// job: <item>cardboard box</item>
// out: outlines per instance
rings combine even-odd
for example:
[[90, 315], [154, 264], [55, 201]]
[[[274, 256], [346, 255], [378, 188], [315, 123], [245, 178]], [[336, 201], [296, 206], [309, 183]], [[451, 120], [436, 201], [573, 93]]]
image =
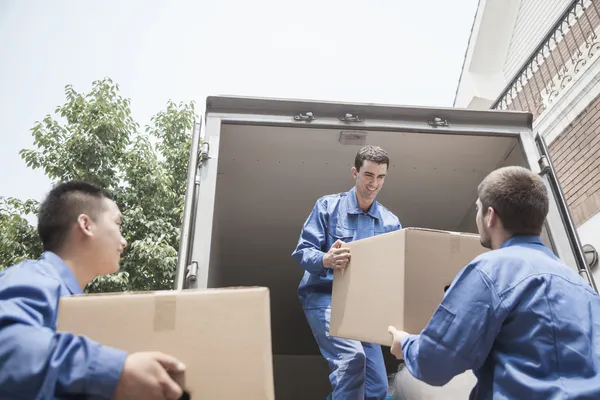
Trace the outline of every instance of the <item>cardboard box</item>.
[[175, 356], [186, 364], [185, 388], [193, 399], [229, 400], [233, 399], [264, 400], [274, 399], [269, 290], [265, 288], [230, 288], [220, 289], [105, 294], [64, 297], [59, 303], [58, 330], [87, 336], [101, 343], [131, 352], [144, 351], [159, 351]]
[[457, 273], [477, 256], [487, 250], [481, 246], [479, 235], [415, 228], [406, 228], [401, 230], [345, 244], [351, 253], [351, 261], [345, 271], [334, 271], [330, 327], [330, 335], [390, 346], [393, 340], [387, 329], [389, 325], [417, 335], [426, 325], [440, 303], [445, 292], [444, 288], [451, 284]]

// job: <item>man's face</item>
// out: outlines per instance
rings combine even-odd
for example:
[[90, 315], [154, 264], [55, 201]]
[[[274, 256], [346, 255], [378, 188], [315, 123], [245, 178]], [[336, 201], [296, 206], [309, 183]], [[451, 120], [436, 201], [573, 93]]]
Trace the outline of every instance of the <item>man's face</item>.
[[356, 191], [359, 198], [371, 204], [383, 186], [387, 171], [387, 164], [380, 164], [366, 159], [358, 172], [355, 167], [351, 168], [356, 180]]
[[98, 214], [91, 227], [93, 234], [91, 248], [94, 266], [94, 273], [101, 275], [111, 274], [118, 271], [120, 262], [120, 258], [123, 251], [127, 244], [120, 231], [121, 221], [122, 216], [118, 207], [115, 202], [106, 198], [102, 198], [102, 209]]
[[476, 217], [476, 222], [480, 237], [480, 241], [482, 246], [486, 248], [491, 249], [491, 238], [490, 231], [487, 225], [487, 217], [484, 217], [482, 207], [481, 201], [477, 198], [476, 205], [477, 212]]

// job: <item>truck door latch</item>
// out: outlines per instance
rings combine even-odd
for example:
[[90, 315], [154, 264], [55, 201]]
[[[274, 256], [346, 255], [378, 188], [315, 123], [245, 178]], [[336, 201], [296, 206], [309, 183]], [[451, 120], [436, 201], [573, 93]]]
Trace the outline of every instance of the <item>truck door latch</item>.
[[540, 175], [547, 174], [550, 172], [550, 165], [546, 156], [542, 156], [538, 161], [538, 164], [540, 168]]
[[434, 117], [433, 119], [428, 121], [428, 124], [433, 127], [435, 128], [440, 127], [449, 127], [450, 125], [448, 121], [448, 120], [440, 118], [441, 117]]
[[209, 159], [210, 145], [210, 143], [209, 142], [205, 142], [203, 143], [202, 144], [200, 150], [198, 153], [198, 157], [200, 162], [202, 162]]
[[308, 111], [310, 112], [303, 113], [299, 113], [294, 116], [294, 120], [299, 121], [311, 122], [312, 121], [316, 119], [316, 117], [313, 113], [313, 112]]
[[186, 281], [188, 284], [196, 281], [197, 279], [198, 268], [198, 264], [195, 260], [187, 267], [186, 272]]
[[348, 113], [346, 113], [338, 118], [343, 122], [352, 123], [356, 123], [361, 122], [364, 120], [359, 116], [354, 114]]

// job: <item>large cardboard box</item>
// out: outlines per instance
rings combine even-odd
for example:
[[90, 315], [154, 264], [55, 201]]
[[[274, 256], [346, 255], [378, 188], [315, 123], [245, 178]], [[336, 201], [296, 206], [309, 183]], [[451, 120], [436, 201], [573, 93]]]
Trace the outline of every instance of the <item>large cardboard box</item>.
[[229, 400], [236, 399], [259, 400], [270, 400], [274, 398], [269, 292], [267, 288], [232, 288], [221, 289], [146, 292], [73, 296], [62, 298], [59, 305], [58, 330], [87, 336], [101, 343], [131, 352], [144, 351], [160, 351], [175, 356], [187, 365], [184, 380], [186, 390], [192, 399]]
[[351, 251], [351, 261], [345, 271], [334, 271], [330, 327], [330, 334], [334, 336], [391, 346], [392, 338], [388, 331], [389, 324], [412, 334], [418, 334], [426, 325], [444, 296], [445, 288], [450, 285], [458, 272], [477, 256], [487, 250], [481, 246], [479, 235], [415, 228], [406, 228], [401, 230], [344, 244]]

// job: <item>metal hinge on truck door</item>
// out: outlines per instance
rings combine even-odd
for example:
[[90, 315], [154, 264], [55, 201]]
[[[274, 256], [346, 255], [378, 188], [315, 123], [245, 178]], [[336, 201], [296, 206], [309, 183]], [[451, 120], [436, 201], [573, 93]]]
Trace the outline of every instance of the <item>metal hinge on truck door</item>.
[[197, 284], [198, 264], [198, 263], [194, 261], [189, 265], [187, 266], [186, 271], [185, 280], [187, 289], [188, 288], [196, 288]]
[[210, 148], [210, 144], [207, 142], [203, 142], [200, 146], [198, 152], [198, 162], [195, 177], [195, 184], [199, 186], [201, 179], [200, 170], [202, 167], [202, 163], [210, 159], [209, 152]]
[[201, 146], [200, 145], [200, 150], [198, 156], [200, 162], [202, 162], [207, 160], [210, 158], [209, 155], [210, 146], [209, 142], [203, 142]]

